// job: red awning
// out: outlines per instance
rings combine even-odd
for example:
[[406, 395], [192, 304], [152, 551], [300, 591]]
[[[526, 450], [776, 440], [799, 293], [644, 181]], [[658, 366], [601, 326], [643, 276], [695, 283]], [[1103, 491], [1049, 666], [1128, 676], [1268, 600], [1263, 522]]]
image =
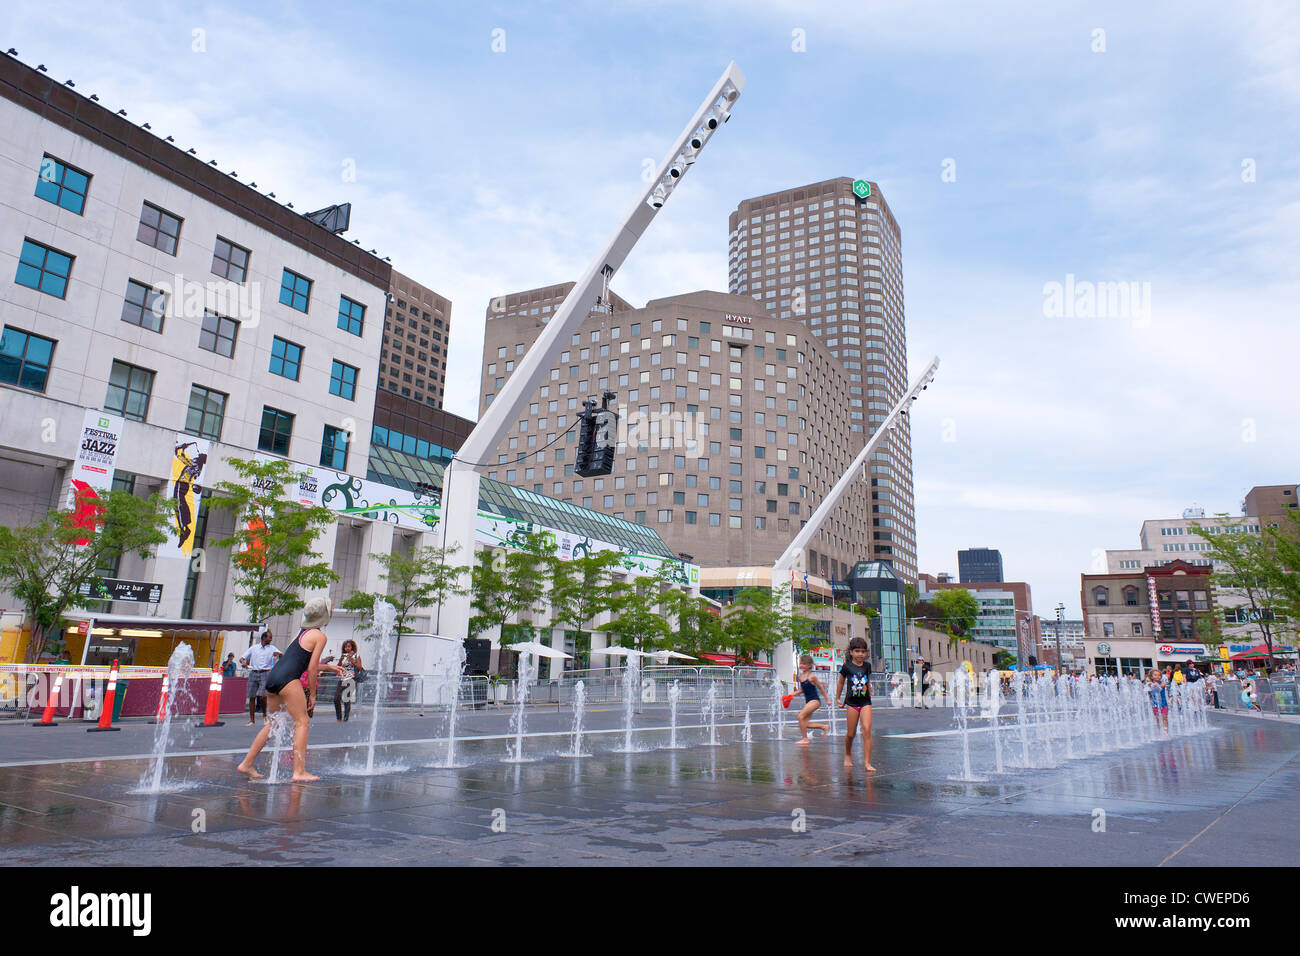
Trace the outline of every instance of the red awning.
[[769, 664], [758, 662], [750, 662], [742, 660], [733, 654], [706, 654], [700, 654], [701, 658], [715, 664], [727, 666], [748, 666], [764, 668], [770, 668]]

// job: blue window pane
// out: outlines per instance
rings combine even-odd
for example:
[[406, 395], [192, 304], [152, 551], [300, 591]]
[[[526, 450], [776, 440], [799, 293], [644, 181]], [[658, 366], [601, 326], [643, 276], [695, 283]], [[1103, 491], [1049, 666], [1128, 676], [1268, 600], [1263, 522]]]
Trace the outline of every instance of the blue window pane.
[[0, 338], [0, 355], [21, 358], [23, 354], [27, 338], [25, 334], [18, 331], [6, 328]]
[[86, 195], [89, 177], [78, 171], [70, 168], [64, 167], [64, 176], [63, 181], [65, 187], [82, 196]]
[[39, 267], [44, 263], [46, 248], [25, 239], [19, 261]]
[[60, 277], [55, 275], [46, 274], [40, 285], [40, 291], [60, 298], [64, 297], [66, 290], [66, 279]]
[[20, 284], [32, 288], [39, 289], [41, 273], [39, 269], [20, 261], [15, 281]]
[[69, 273], [72, 259], [68, 256], [50, 249], [47, 255], [45, 267], [47, 271], [52, 272], [65, 278]]
[[[29, 337], [28, 342], [26, 356], [28, 362], [34, 362], [38, 364], [48, 366], [52, 355], [53, 341], [37, 337]], [[0, 351], [5, 351], [5, 354], [10, 354], [4, 349], [0, 349]]]
[[381, 427], [375, 426], [372, 432], [372, 439], [373, 443], [381, 445], [387, 445], [387, 429]]
[[429, 445], [427, 441], [423, 440], [417, 440], [416, 447], [416, 455], [421, 458], [429, 458]]
[[58, 203], [60, 189], [57, 182], [52, 182], [38, 176], [38, 178], [35, 194], [36, 198], [41, 198], [52, 203]]
[[416, 439], [412, 436], [404, 436], [403, 451], [409, 454], [414, 454], [416, 445]]

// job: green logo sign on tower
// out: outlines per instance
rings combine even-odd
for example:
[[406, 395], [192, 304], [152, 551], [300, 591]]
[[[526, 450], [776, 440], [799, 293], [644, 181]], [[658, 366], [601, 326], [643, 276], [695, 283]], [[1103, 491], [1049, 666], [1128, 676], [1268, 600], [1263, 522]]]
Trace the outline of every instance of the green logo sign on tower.
[[866, 180], [860, 179], [854, 181], [852, 189], [855, 195], [860, 199], [864, 199], [870, 196], [871, 192], [871, 184]]

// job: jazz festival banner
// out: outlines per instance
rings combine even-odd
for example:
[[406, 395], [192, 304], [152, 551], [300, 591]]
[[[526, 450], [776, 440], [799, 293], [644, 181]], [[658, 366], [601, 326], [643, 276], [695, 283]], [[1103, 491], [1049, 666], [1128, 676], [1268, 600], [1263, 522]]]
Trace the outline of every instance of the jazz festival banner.
[[202, 491], [201, 480], [208, 461], [210, 442], [206, 439], [178, 433], [174, 442], [172, 464], [172, 478], [168, 493], [171, 524], [167, 541], [157, 547], [158, 558], [177, 558], [189, 560], [194, 547], [198, 512]]
[[[111, 489], [123, 426], [122, 418], [94, 409], [86, 409], [83, 427], [71, 476], [68, 506], [74, 510], [73, 525], [91, 531], [95, 528], [94, 515], [100, 506], [98, 502], [102, 495]], [[77, 540], [79, 545], [87, 544], [88, 538]]]

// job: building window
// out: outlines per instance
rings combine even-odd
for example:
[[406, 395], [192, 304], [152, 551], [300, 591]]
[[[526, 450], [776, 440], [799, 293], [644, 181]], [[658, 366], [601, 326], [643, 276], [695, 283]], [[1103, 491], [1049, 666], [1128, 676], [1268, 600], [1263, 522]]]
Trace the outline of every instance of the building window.
[[337, 327], [361, 337], [364, 320], [365, 306], [341, 295]]
[[129, 279], [122, 312], [122, 321], [156, 332], [161, 333], [165, 308], [165, 295], [144, 284]]
[[24, 238], [15, 280], [19, 284], [59, 298], [64, 298], [74, 257]]
[[1107, 588], [1103, 587], [1094, 588], [1094, 597], [1095, 605], [1101, 607], [1108, 606], [1109, 600], [1109, 593]]
[[250, 251], [218, 236], [216, 240], [211, 271], [216, 275], [238, 283], [244, 283], [247, 273]]
[[330, 384], [330, 393], [351, 400], [355, 398], [355, 384], [359, 369], [334, 360], [332, 364], [332, 370]]
[[0, 382], [43, 393], [47, 383], [55, 341], [6, 326], [0, 339]]
[[233, 319], [215, 314], [205, 310], [201, 325], [199, 347], [232, 359], [239, 327], [239, 322]]
[[303, 351], [302, 347], [274, 336], [269, 371], [295, 381], [299, 379], [301, 360]]
[[1103, 624], [1103, 633], [1106, 638], [1114, 638], [1115, 634], [1114, 623], [1107, 622]]
[[282, 285], [279, 298], [280, 302], [306, 314], [308, 310], [312, 281], [285, 268], [283, 272]]
[[282, 455], [288, 456], [294, 416], [280, 410], [269, 407], [264, 407], [258, 441], [258, 446], [260, 450]]
[[323, 432], [322, 445], [320, 460], [321, 465], [341, 472], [346, 471], [347, 457], [347, 432], [341, 429], [326, 425]]
[[90, 175], [68, 166], [46, 153], [42, 160], [34, 195], [79, 215], [83, 213]]
[[154, 372], [115, 360], [112, 367], [104, 406], [106, 410], [117, 413], [128, 419], [145, 422], [150, 398]]
[[185, 427], [186, 433], [213, 440], [220, 440], [225, 408], [228, 396], [224, 393], [193, 384], [191, 392]]
[[1129, 587], [1124, 589], [1125, 602], [1126, 606], [1134, 607], [1138, 606], [1138, 593], [1136, 587]]
[[137, 240], [168, 254], [175, 256], [182, 220], [160, 208], [144, 202], [137, 234]]

